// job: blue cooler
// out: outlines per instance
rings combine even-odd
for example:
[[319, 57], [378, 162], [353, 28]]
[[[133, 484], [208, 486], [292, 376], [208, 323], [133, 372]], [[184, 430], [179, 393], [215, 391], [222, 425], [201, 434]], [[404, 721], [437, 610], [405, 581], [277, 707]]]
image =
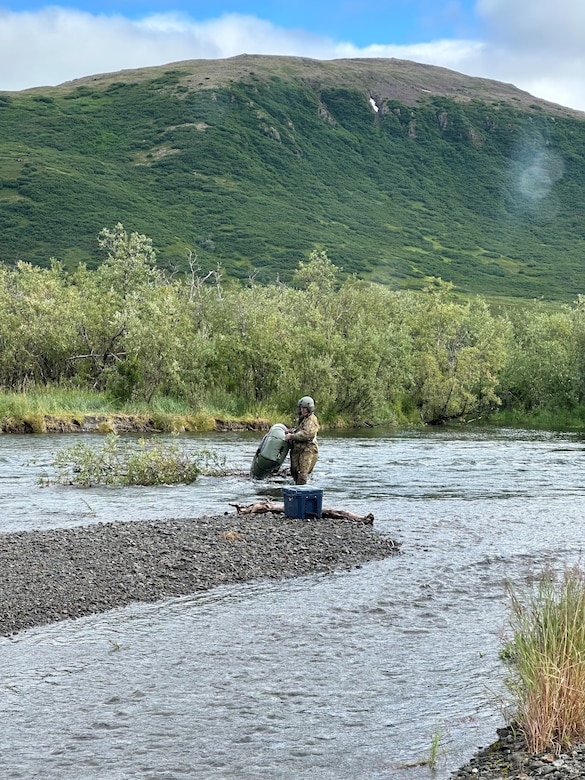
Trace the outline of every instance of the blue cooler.
[[284, 512], [286, 517], [299, 519], [316, 518], [321, 518], [322, 514], [322, 506], [323, 490], [305, 485], [289, 487], [282, 488], [284, 503]]

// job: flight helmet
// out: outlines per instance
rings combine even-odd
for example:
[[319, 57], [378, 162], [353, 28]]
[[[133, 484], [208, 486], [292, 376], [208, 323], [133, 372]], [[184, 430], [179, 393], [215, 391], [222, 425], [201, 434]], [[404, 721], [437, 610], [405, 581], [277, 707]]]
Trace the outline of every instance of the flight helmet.
[[308, 408], [309, 413], [314, 412], [315, 407], [315, 403], [312, 397], [308, 396], [303, 396], [298, 402], [298, 406], [299, 412], [302, 407]]

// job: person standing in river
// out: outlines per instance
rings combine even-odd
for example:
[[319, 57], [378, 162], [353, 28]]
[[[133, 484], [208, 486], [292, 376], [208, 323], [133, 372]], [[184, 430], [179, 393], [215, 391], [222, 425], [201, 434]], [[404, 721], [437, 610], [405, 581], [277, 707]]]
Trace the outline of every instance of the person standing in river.
[[291, 474], [296, 485], [305, 485], [309, 475], [312, 471], [318, 459], [318, 453], [317, 434], [320, 426], [314, 413], [315, 405], [313, 397], [305, 396], [298, 401], [298, 414], [297, 423], [294, 429], [285, 433], [285, 437], [291, 446], [290, 456], [291, 466]]

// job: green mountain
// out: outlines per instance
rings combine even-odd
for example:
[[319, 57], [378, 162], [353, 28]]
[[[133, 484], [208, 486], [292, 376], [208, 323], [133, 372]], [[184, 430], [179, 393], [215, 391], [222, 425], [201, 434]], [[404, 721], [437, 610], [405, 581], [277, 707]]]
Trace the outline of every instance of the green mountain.
[[572, 300], [585, 289], [585, 114], [548, 103], [508, 85], [406, 61], [368, 59], [321, 61], [298, 58], [245, 55], [225, 60], [201, 60], [89, 77], [57, 86], [0, 94], [0, 260], [11, 264], [21, 259], [45, 266], [53, 256], [72, 267], [82, 260], [92, 267], [104, 259], [96, 243], [99, 230], [121, 222], [127, 230], [151, 236], [162, 264], [170, 268], [185, 268], [191, 251], [202, 271], [221, 265], [228, 276], [263, 281], [286, 280], [314, 248], [322, 249], [343, 272], [397, 287], [422, 287], [435, 276], [450, 281], [464, 294]]

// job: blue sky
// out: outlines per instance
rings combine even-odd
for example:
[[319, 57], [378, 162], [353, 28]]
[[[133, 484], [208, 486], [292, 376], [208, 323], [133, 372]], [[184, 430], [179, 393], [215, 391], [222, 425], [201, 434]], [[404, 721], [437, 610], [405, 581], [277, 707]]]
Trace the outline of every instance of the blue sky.
[[447, 67], [465, 74], [504, 81], [550, 101], [585, 111], [585, 2], [581, 0], [345, 0], [341, 2], [318, 1], [216, 0], [212, 3], [193, 0], [70, 0], [48, 4], [38, 0], [0, 0], [0, 90], [17, 90], [35, 86], [52, 85], [92, 74], [200, 58], [221, 58], [242, 54], [277, 54], [328, 59], [352, 57], [394, 57]]
[[387, 3], [382, 0], [347, 0], [343, 2], [318, 2], [307, 0], [269, 2], [261, 0], [227, 0], [223, 2], [190, 2], [186, 0], [125, 0], [121, 3], [114, 0], [82, 0], [78, 2], [46, 3], [41, 0], [16, 0], [0, 6], [15, 11], [39, 10], [48, 5], [58, 5], [64, 8], [83, 10], [95, 14], [119, 14], [132, 19], [139, 19], [157, 13], [180, 13], [194, 20], [204, 21], [228, 14], [251, 16], [270, 21], [275, 25], [287, 29], [305, 30], [313, 34], [351, 42], [358, 46], [365, 46], [372, 43], [416, 43], [446, 37], [468, 36], [476, 31], [477, 18], [474, 12], [475, 3], [468, 0], [444, 3], [433, 0], [396, 0]]

